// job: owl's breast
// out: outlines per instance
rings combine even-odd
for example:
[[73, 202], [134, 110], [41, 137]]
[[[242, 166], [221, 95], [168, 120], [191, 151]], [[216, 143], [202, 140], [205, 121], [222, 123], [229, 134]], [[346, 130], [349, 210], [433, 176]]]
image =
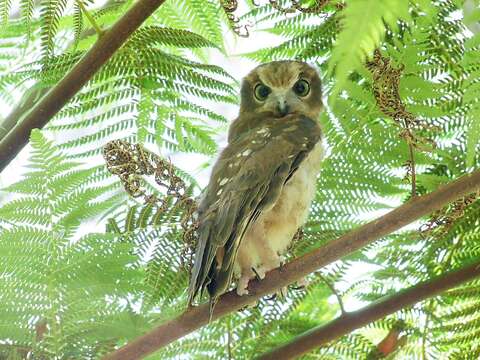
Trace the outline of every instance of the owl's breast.
[[[265, 265], [264, 260], [273, 254], [282, 255], [290, 244], [296, 231], [304, 224], [308, 216], [310, 206], [316, 191], [316, 181], [323, 155], [323, 147], [320, 141], [301, 164], [293, 176], [285, 185], [278, 200], [271, 209], [262, 213], [255, 223], [251, 225], [239, 247], [239, 256], [250, 263], [246, 268], [264, 266], [266, 271], [273, 268]], [[240, 267], [237, 260], [235, 268], [236, 276], [240, 276]]]
[[279, 253], [283, 253], [290, 244], [293, 237], [296, 232], [305, 222], [308, 216], [310, 206], [315, 196], [316, 188], [316, 179], [319, 172], [324, 150], [320, 141], [300, 166], [292, 177], [283, 188], [280, 198], [271, 210], [263, 214], [259, 219], [263, 224], [265, 232], [265, 241], [269, 242], [272, 249]]

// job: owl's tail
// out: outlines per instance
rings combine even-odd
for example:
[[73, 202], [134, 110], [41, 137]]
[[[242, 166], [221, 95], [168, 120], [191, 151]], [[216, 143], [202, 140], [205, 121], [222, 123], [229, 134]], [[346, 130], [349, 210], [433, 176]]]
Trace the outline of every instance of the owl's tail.
[[199, 229], [199, 236], [194, 259], [194, 264], [191, 275], [188, 294], [188, 303], [190, 306], [200, 291], [201, 293], [207, 284], [207, 278], [214, 259], [216, 250], [212, 248], [212, 247], [209, 243], [210, 232], [212, 227], [211, 221], [205, 221]]

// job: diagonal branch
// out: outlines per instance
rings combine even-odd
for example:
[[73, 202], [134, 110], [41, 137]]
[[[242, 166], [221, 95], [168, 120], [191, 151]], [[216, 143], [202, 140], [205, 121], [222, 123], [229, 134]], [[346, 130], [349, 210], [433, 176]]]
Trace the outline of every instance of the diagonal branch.
[[360, 310], [343, 314], [336, 319], [324, 325], [312, 329], [302, 334], [294, 339], [290, 342], [276, 348], [271, 351], [260, 356], [259, 359], [264, 360], [277, 360], [297, 358], [301, 355], [365, 325], [421, 301], [438, 294], [448, 289], [459, 285], [464, 282], [468, 281], [480, 276], [480, 261], [477, 260], [475, 263], [455, 271], [452, 271], [430, 280], [418, 284], [391, 296], [386, 297]]
[[[216, 306], [212, 315], [212, 321], [252, 303], [261, 297], [270, 294], [343, 257], [365, 246], [382, 237], [391, 233], [463, 196], [480, 189], [480, 169], [450, 183], [429, 194], [414, 198], [401, 206], [379, 218], [358, 228], [323, 246], [290, 262], [280, 269], [276, 269], [268, 273], [265, 279], [261, 281], [251, 281], [249, 288], [249, 295], [239, 297], [232, 291], [222, 296]], [[105, 357], [105, 359], [140, 359], [160, 348], [182, 337], [207, 324], [209, 320], [209, 304], [204, 304], [189, 309], [177, 317], [161, 325]]]
[[5, 137], [0, 143], [0, 171], [2, 171], [27, 143], [32, 129], [37, 128], [42, 128], [95, 74], [114, 54], [126, 41], [129, 36], [166, 0], [140, 0], [133, 5], [110, 29], [103, 34], [94, 45], [63, 79], [44, 96], [17, 124]]
[[[24, 93], [8, 116], [5, 117], [0, 123], [0, 141], [10, 132], [24, 115], [52, 88], [48, 86], [41, 86], [40, 83], [35, 83]], [[95, 33], [94, 28], [87, 28], [80, 36], [81, 39], [85, 38]], [[100, 9], [105, 9], [112, 5], [117, 0], [108, 0]], [[12, 19], [19, 18], [22, 14], [16, 13], [9, 18]], [[39, 4], [41, 0], [35, 0], [35, 6]], [[73, 40], [66, 48], [70, 47], [74, 44]]]

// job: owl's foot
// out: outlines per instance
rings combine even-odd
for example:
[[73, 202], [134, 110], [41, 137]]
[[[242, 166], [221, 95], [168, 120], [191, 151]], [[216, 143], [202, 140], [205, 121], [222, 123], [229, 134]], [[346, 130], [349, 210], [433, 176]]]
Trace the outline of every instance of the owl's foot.
[[288, 287], [284, 286], [286, 287], [282, 287], [277, 293], [277, 297], [281, 299], [285, 298], [287, 296], [288, 292]]
[[279, 270], [282, 271], [284, 270], [284, 266], [286, 262], [286, 260], [284, 256], [279, 256], [279, 261], [280, 259], [279, 266]]
[[252, 270], [255, 274], [255, 276], [257, 279], [258, 280], [263, 280], [265, 277], [266, 271], [265, 267], [261, 266], [257, 267], [259, 268], [252, 268]]
[[236, 291], [239, 296], [248, 295], [248, 287], [251, 276], [242, 274], [242, 275], [238, 281], [237, 282], [237, 286]]
[[296, 287], [300, 288], [304, 288], [307, 287], [310, 283], [310, 281], [305, 277], [303, 277], [303, 278], [297, 281], [296, 283]]

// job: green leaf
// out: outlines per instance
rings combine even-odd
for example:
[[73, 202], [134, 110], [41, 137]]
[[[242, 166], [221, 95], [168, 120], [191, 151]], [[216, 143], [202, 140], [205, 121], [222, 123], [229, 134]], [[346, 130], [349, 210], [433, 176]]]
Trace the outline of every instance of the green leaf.
[[329, 61], [328, 73], [335, 74], [335, 84], [329, 100], [334, 101], [340, 92], [344, 87], [348, 77], [351, 72], [363, 66], [366, 59], [372, 55], [374, 50], [380, 45], [384, 38], [388, 26], [393, 31], [398, 31], [398, 20], [410, 21], [411, 20], [408, 10], [408, 1], [400, 0], [387, 0], [383, 1], [367, 0], [350, 0], [346, 2], [346, 6], [342, 13], [343, 17], [342, 22], [341, 31], [338, 36]]

